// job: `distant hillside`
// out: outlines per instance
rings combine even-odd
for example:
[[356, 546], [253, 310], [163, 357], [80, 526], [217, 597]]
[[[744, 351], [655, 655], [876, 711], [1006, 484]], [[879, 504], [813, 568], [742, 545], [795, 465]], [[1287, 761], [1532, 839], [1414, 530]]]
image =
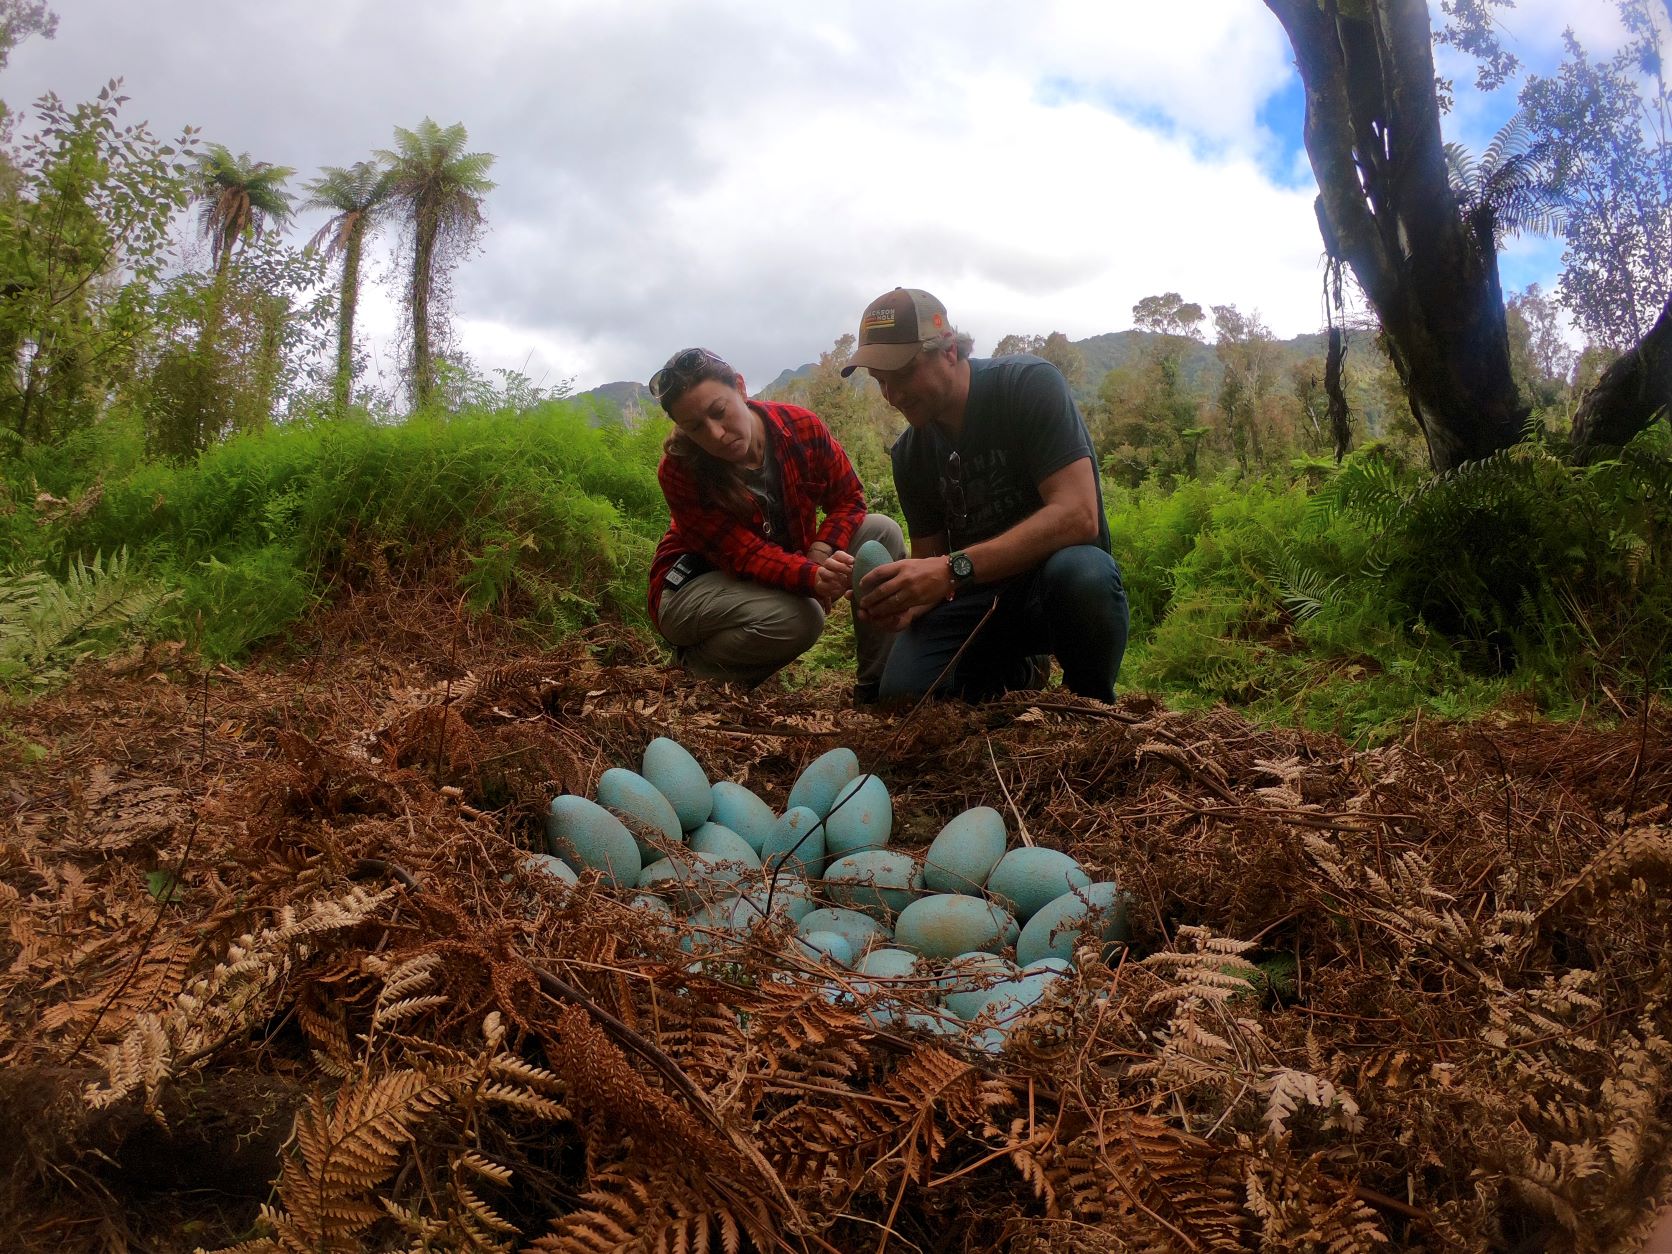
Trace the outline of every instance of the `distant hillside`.
[[[1088, 369], [1076, 396], [1083, 404], [1093, 398], [1108, 371], [1140, 362], [1151, 344], [1162, 338], [1159, 334], [1135, 329], [1098, 335], [1072, 342], [1084, 355]], [[1184, 354], [1182, 375], [1186, 387], [1209, 395], [1218, 388], [1222, 369], [1212, 345], [1193, 341]], [[618, 413], [633, 399], [647, 406], [653, 405], [645, 385], [636, 382], [608, 383], [579, 396], [600, 398]], [[1278, 342], [1284, 370], [1294, 362], [1322, 359], [1326, 346], [1326, 336], [1320, 332]], [[768, 384], [753, 394], [769, 399], [782, 396], [795, 380], [808, 376], [816, 369], [816, 362], [808, 362], [797, 367], [784, 369]]]
[[810, 375], [817, 367], [817, 362], [810, 362], [793, 369], [785, 369], [764, 388], [758, 390], [754, 395], [770, 399], [780, 396], [792, 381]]
[[591, 399], [602, 403], [619, 415], [632, 401], [648, 406], [654, 404], [645, 385], [634, 381], [619, 381], [605, 384], [575, 395], [574, 399], [581, 400]]
[[[1087, 369], [1080, 400], [1095, 396], [1103, 377], [1111, 370], [1138, 363], [1150, 345], [1162, 338], [1158, 333], [1136, 330], [1128, 330], [1094, 336], [1073, 343], [1085, 356]], [[1218, 388], [1223, 369], [1211, 345], [1193, 341], [1182, 360], [1182, 379], [1188, 389], [1210, 394]], [[1295, 362], [1323, 358], [1327, 342], [1325, 334], [1313, 333], [1278, 342], [1284, 368]]]

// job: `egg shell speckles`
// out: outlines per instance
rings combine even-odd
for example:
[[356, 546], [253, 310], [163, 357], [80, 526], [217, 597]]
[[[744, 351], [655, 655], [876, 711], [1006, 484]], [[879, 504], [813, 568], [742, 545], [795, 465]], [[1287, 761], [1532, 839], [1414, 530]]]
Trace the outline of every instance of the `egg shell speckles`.
[[913, 976], [916, 972], [917, 958], [914, 954], [904, 949], [884, 946], [871, 950], [859, 964], [858, 971], [881, 980], [900, 979]]
[[837, 904], [862, 911], [884, 922], [911, 903], [922, 886], [921, 872], [911, 855], [900, 851], [875, 849], [848, 854], [831, 862], [825, 871], [823, 881], [826, 894]]
[[777, 819], [761, 850], [761, 858], [763, 865], [795, 872], [803, 876], [821, 874], [825, 861], [825, 835], [821, 816], [814, 810], [805, 806], [796, 806]]
[[885, 848], [892, 834], [893, 808], [887, 788], [878, 776], [867, 774], [850, 781], [837, 796], [825, 821], [827, 856], [832, 859], [863, 850]]
[[959, 893], [979, 895], [990, 873], [1006, 852], [1006, 832], [1003, 817], [993, 807], [979, 806], [966, 810], [944, 825], [925, 855], [924, 874], [926, 886], [937, 893]]
[[820, 930], [801, 934], [799, 938], [808, 956], [816, 955], [820, 958], [826, 958], [846, 968], [853, 966], [854, 950], [849, 938], [840, 933], [826, 930]]
[[1049, 957], [1073, 960], [1076, 945], [1093, 938], [1106, 942], [1124, 942], [1129, 936], [1127, 917], [1127, 896], [1114, 882], [1101, 882], [1062, 895], [1043, 906], [1029, 920], [1017, 941], [1017, 958], [1025, 965]]
[[934, 958], [949, 958], [972, 951], [1000, 952], [1006, 946], [1015, 926], [1014, 920], [1002, 907], [981, 898], [943, 893], [920, 898], [904, 907], [896, 923], [896, 939], [899, 944]]
[[617, 817], [595, 802], [579, 796], [563, 795], [551, 801], [546, 827], [548, 849], [577, 869], [593, 869], [599, 871], [607, 882], [632, 888], [643, 868], [637, 841]]
[[887, 928], [869, 916], [854, 910], [823, 906], [806, 914], [797, 926], [798, 934], [805, 936], [815, 931], [834, 931], [848, 939], [856, 956], [874, 946], [887, 943], [891, 938]]
[[777, 820], [770, 807], [747, 787], [730, 781], [722, 780], [713, 782], [710, 789], [713, 800], [711, 820], [737, 833], [759, 855]]
[[986, 882], [986, 893], [1012, 910], [1019, 922], [1024, 923], [1045, 904], [1072, 890], [1089, 886], [1092, 879], [1072, 857], [1059, 851], [1041, 847], [1020, 847], [1007, 852], [994, 867]]
[[748, 842], [731, 829], [714, 822], [704, 822], [690, 834], [690, 846], [693, 851], [710, 854], [724, 862], [739, 863], [748, 869], [759, 869], [760, 863], [758, 855]]
[[[664, 794], [637, 772], [620, 767], [607, 769], [599, 779], [595, 795], [598, 803], [620, 816], [629, 816], [654, 829], [670, 843], [677, 844], [683, 841], [683, 832], [677, 815]], [[652, 861], [664, 855], [634, 833], [643, 859]]]
[[727, 864], [709, 854], [689, 851], [676, 858], [663, 858], [642, 870], [636, 885], [639, 889], [669, 898], [679, 907], [688, 910], [733, 895], [742, 876], [742, 869], [735, 864]]

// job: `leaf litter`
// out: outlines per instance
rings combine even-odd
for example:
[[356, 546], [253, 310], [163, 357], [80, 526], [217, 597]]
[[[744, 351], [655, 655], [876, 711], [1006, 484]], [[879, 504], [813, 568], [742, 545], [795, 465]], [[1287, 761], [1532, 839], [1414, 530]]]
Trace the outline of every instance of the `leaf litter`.
[[[1523, 721], [1417, 728], [1403, 741], [1363, 751], [1319, 734], [1254, 726], [1230, 710], [1179, 714], [1138, 696], [1105, 708], [1056, 691], [879, 713], [848, 710], [835, 680], [746, 692], [686, 679], [616, 629], [597, 626], [546, 652], [451, 608], [439, 591], [362, 596], [318, 617], [290, 653], [205, 673], [177, 652], [80, 669], [71, 688], [13, 710], [0, 799], [0, 1100], [11, 1134], [0, 1153], [0, 1217], [16, 1249], [1067, 1250], [1621, 1250], [1640, 1240], [1664, 1187], [1672, 1094], [1671, 721], [1659, 710], [1613, 728]], [[894, 793], [897, 847], [920, 850], [955, 813], [984, 804], [1133, 894], [1131, 948], [1082, 954], [1077, 976], [996, 1057], [871, 1022], [768, 930], [711, 942], [696, 963], [671, 929], [586, 876], [574, 891], [521, 867], [556, 792], [582, 793], [660, 734], [676, 737], [714, 777], [744, 781], [778, 810], [802, 765], [842, 743]]]

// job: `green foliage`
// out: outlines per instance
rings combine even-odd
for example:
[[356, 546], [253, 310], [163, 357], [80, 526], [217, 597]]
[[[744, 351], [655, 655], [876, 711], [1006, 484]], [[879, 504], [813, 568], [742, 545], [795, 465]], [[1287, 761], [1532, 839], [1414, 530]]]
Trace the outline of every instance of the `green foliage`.
[[0, 685], [16, 689], [41, 689], [62, 681], [75, 661], [123, 637], [141, 631], [175, 596], [134, 570], [125, 549], [118, 549], [108, 560], [100, 553], [70, 565], [61, 581], [38, 569], [0, 578]]
[[93, 101], [70, 108], [50, 94], [37, 104], [38, 125], [18, 157], [16, 193], [0, 198], [0, 442], [0, 454], [18, 450], [25, 442], [51, 440], [94, 422], [109, 394], [127, 382], [147, 338], [171, 217], [185, 202], [192, 132], [188, 130], [177, 146], [159, 143], [143, 125], [119, 126], [119, 113], [126, 99], [113, 79]]
[[1132, 604], [1133, 636], [1122, 684], [1161, 691], [1177, 702], [1230, 701], [1281, 719], [1363, 738], [1394, 730], [1419, 710], [1460, 718], [1513, 698], [1556, 713], [1672, 692], [1672, 469], [1665, 432], [1648, 433], [1610, 463], [1575, 467], [1535, 440], [1430, 480], [1377, 445], [1354, 456], [1315, 488], [1316, 465], [1298, 482], [1187, 483], [1168, 493], [1153, 485], [1112, 495], [1112, 525]]
[[321, 288], [325, 263], [319, 253], [291, 248], [271, 234], [248, 241], [228, 268], [210, 275], [185, 274], [170, 282], [158, 305], [158, 341], [150, 374], [134, 386], [134, 401], [145, 418], [152, 452], [165, 457], [187, 458], [228, 435], [260, 429], [281, 413], [296, 396], [308, 363], [320, 352], [331, 315], [329, 300]]
[[64, 531], [64, 550], [73, 555], [128, 542], [158, 575], [182, 590], [161, 626], [193, 640], [210, 657], [235, 657], [276, 636], [342, 581], [362, 580], [385, 567], [449, 570], [469, 605], [514, 614], [553, 632], [567, 631], [604, 613], [639, 619], [650, 553], [665, 524], [665, 507], [654, 477], [654, 448], [639, 431], [591, 425], [585, 408], [553, 400], [525, 412], [477, 412], [446, 421], [416, 420], [394, 428], [345, 421], [289, 426], [228, 439], [187, 464], [141, 463], [108, 480], [99, 505]]

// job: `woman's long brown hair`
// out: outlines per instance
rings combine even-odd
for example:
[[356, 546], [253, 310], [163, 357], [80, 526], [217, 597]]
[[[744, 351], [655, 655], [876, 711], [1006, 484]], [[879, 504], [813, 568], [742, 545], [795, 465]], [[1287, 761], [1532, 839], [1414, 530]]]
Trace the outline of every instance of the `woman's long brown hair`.
[[[675, 426], [664, 441], [663, 450], [667, 456], [686, 462], [698, 486], [699, 498], [746, 522], [754, 518], [755, 501], [746, 484], [741, 470], [734, 464], [722, 460], [705, 451]], [[682, 374], [676, 386], [662, 391], [658, 398], [665, 413], [670, 413], [672, 404], [699, 382], [713, 380], [741, 390], [741, 378], [732, 367], [717, 358], [709, 357], [704, 359], [687, 374]], [[676, 353], [670, 364], [681, 355]]]

